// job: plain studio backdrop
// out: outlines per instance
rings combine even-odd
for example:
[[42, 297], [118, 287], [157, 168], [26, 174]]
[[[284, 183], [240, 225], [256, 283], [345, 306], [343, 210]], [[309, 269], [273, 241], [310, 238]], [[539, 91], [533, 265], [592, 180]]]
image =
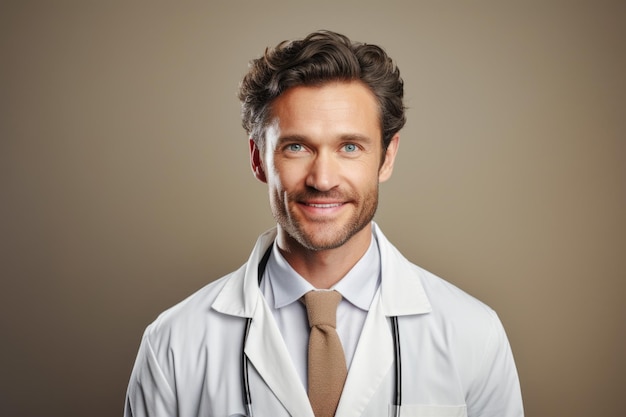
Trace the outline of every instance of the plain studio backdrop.
[[323, 28], [343, 32], [355, 40], [381, 44], [396, 61], [405, 81], [408, 117], [393, 178], [382, 186], [377, 222], [407, 258], [443, 277], [492, 306], [504, 322], [516, 357], [528, 417], [624, 415], [626, 332], [626, 106], [626, 3], [597, 1], [457, 1], [314, 1], [217, 2], [161, 1], [2, 1], [0, 5], [0, 416], [113, 416], [122, 414], [125, 391], [142, 332], [158, 313], [245, 261], [258, 234], [273, 226], [265, 186], [254, 179], [249, 168], [247, 138], [240, 124], [237, 88], [250, 60], [260, 55], [265, 47]]

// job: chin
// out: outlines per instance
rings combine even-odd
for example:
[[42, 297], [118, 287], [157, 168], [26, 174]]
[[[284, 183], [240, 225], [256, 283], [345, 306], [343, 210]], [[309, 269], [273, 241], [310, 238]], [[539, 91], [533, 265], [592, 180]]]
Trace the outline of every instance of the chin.
[[344, 225], [340, 226], [332, 223], [307, 230], [297, 226], [295, 233], [290, 235], [302, 246], [312, 251], [321, 251], [335, 249], [341, 247], [349, 241], [362, 230], [368, 223], [356, 227], [356, 225]]

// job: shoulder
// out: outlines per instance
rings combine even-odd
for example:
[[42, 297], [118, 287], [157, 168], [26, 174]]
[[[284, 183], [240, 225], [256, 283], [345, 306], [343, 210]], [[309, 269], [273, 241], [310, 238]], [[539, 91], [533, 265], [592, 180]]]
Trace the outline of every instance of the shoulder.
[[139, 385], [149, 386], [148, 391], [160, 392], [171, 404], [175, 404], [179, 393], [195, 401], [197, 388], [203, 386], [209, 363], [216, 360], [223, 362], [227, 359], [232, 360], [238, 348], [232, 348], [241, 342], [245, 320], [216, 311], [212, 306], [225, 285], [237, 277], [238, 270], [208, 284], [180, 302], [160, 314], [145, 330], [134, 367], [132, 381]]
[[195, 340], [200, 341], [206, 338], [209, 328], [214, 332], [219, 329], [219, 322], [227, 322], [231, 317], [219, 313], [212, 308], [213, 303], [225, 285], [241, 271], [243, 267], [238, 270], [230, 273], [208, 284], [178, 303], [164, 311], [147, 327], [144, 336], [155, 349], [166, 347], [168, 349], [173, 348], [178, 343], [191, 343]]
[[[510, 356], [510, 350], [504, 328], [496, 312], [489, 306], [451, 283], [420, 267], [412, 264], [415, 273], [414, 278], [420, 281], [431, 307], [430, 312], [404, 317], [404, 325], [407, 330], [402, 333], [415, 346], [419, 346], [423, 353], [439, 359], [446, 363], [443, 367], [452, 366], [465, 387], [470, 385], [487, 368], [499, 358]], [[507, 368], [510, 361], [505, 361]]]
[[434, 313], [444, 318], [486, 321], [490, 321], [497, 317], [495, 311], [485, 303], [453, 284], [429, 271], [415, 265], [414, 266], [417, 275], [431, 304]]
[[381, 267], [383, 295], [386, 311], [390, 315], [419, 315], [440, 321], [455, 322], [471, 322], [477, 325], [491, 322], [496, 316], [494, 311], [484, 303], [447, 281], [407, 259], [397, 248], [386, 239], [380, 230], [376, 229], [381, 257]]
[[[451, 283], [407, 259], [384, 235], [376, 225], [374, 229], [378, 242], [381, 255], [381, 263], [383, 282], [390, 297], [386, 301], [388, 305], [394, 304], [395, 311], [405, 314], [430, 312], [426, 315], [433, 315], [442, 320], [466, 320], [483, 322], [492, 320], [496, 316], [494, 311], [484, 303]], [[404, 306], [398, 309], [398, 305]]]
[[431, 305], [431, 312], [420, 316], [416, 316], [409, 320], [415, 328], [424, 328], [429, 335], [459, 360], [459, 363], [474, 364], [483, 362], [486, 357], [492, 357], [502, 350], [507, 348], [508, 343], [505, 331], [500, 319], [495, 311], [490, 306], [449, 282], [422, 268], [414, 265], [416, 276], [420, 281]]

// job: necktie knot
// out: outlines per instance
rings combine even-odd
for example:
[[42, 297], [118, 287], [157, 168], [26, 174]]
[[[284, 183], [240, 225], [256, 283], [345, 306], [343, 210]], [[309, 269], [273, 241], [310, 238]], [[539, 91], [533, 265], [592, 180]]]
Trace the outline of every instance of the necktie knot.
[[340, 293], [334, 290], [332, 291], [310, 291], [304, 295], [304, 303], [306, 306], [309, 323], [310, 327], [326, 325], [336, 328], [336, 311], [342, 297]]

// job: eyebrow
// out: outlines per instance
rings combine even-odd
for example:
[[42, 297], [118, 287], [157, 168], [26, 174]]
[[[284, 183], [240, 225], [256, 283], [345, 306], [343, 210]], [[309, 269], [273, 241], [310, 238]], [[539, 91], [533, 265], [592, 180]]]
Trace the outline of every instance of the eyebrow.
[[[355, 133], [347, 133], [339, 136], [339, 141], [342, 142], [372, 143], [374, 140], [368, 136]], [[290, 142], [302, 142], [304, 143], [311, 142], [311, 139], [305, 135], [294, 134], [292, 135], [288, 135], [280, 136], [277, 141], [277, 145]]]

